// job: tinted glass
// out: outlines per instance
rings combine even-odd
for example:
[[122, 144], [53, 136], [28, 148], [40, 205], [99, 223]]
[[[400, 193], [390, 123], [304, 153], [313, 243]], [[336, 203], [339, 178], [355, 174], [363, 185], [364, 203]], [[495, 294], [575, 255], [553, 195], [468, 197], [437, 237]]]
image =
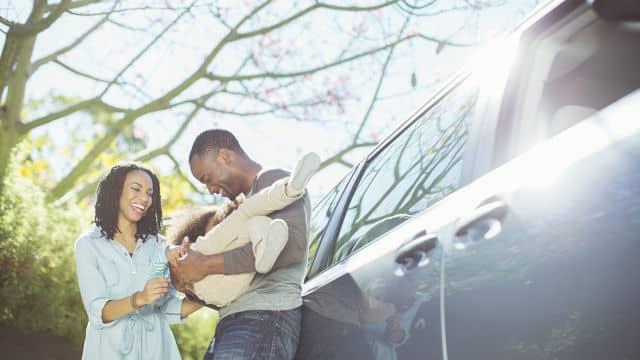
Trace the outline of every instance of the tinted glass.
[[460, 85], [429, 110], [401, 134], [369, 163], [350, 202], [331, 260], [331, 264], [341, 261], [352, 253], [375, 240], [413, 215], [423, 210], [452, 192], [460, 185], [461, 161], [471, 119], [474, 113], [478, 93], [475, 85], [469, 84]]
[[352, 171], [351, 171], [331, 190], [324, 197], [313, 209], [311, 219], [311, 226], [309, 240], [309, 253], [306, 271], [305, 274], [308, 273], [317, 253], [321, 239], [325, 231], [329, 221], [336, 207], [336, 205], [351, 175]]

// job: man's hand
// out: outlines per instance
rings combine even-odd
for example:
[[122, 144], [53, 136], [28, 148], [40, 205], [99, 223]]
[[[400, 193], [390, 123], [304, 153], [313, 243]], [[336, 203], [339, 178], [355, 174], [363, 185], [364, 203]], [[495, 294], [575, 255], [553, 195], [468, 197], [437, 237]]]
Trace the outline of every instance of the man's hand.
[[181, 246], [182, 247], [183, 257], [178, 260], [176, 270], [176, 277], [184, 282], [190, 283], [194, 283], [204, 278], [207, 274], [204, 265], [205, 256], [197, 251], [192, 250], [188, 238], [185, 237]]
[[176, 246], [178, 245], [171, 245], [167, 248], [166, 253], [166, 257], [170, 265], [174, 267], [178, 264], [177, 263], [178, 259], [185, 255], [186, 253], [183, 246], [182, 245]]
[[187, 289], [185, 287], [185, 282], [179, 277], [178, 272], [177, 265], [178, 264], [174, 265], [170, 263], [169, 265], [170, 267], [170, 274], [171, 282], [176, 290], [186, 294]]

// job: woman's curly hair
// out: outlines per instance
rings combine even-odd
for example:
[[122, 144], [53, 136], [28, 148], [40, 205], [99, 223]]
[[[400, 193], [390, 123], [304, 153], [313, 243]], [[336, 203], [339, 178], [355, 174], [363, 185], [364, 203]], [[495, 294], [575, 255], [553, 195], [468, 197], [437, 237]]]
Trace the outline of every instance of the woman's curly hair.
[[162, 225], [162, 213], [159, 181], [156, 175], [148, 168], [140, 164], [131, 162], [114, 165], [98, 185], [94, 220], [95, 224], [100, 227], [103, 235], [111, 240], [116, 233], [120, 231], [118, 227], [118, 217], [120, 200], [126, 176], [131, 171], [138, 170], [146, 172], [151, 177], [153, 189], [151, 206], [137, 223], [136, 238], [140, 238], [145, 242], [148, 235], [157, 235]]
[[177, 214], [172, 217], [166, 233], [166, 242], [170, 244], [178, 245], [182, 244], [182, 240], [186, 235], [191, 243], [195, 242], [199, 236], [204, 236], [207, 231], [206, 227], [211, 219], [213, 228], [220, 223], [227, 216], [235, 210], [244, 199], [239, 197], [234, 201], [228, 201], [220, 206], [190, 206], [178, 210]]

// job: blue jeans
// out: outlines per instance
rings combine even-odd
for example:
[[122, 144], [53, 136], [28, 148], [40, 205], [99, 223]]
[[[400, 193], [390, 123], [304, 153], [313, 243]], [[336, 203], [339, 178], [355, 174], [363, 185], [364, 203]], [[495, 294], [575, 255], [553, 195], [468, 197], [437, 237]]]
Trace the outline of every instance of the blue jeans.
[[301, 324], [301, 308], [282, 311], [247, 311], [230, 315], [217, 324], [215, 334], [203, 360], [239, 360], [270, 359], [286, 360], [293, 359], [298, 343]]

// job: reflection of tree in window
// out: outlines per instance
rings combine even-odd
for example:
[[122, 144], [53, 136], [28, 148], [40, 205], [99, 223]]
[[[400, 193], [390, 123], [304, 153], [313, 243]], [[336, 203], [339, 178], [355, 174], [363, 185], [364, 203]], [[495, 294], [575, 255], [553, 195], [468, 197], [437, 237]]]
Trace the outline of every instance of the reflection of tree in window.
[[335, 248], [332, 263], [339, 261], [362, 245], [352, 246], [373, 227], [388, 217], [400, 214], [411, 215], [418, 213], [454, 191], [459, 185], [461, 169], [461, 160], [469, 126], [477, 98], [477, 92], [464, 86], [455, 90], [426, 113], [369, 163], [351, 200]]
[[320, 241], [330, 218], [342, 193], [347, 181], [352, 176], [350, 171], [334, 188], [327, 193], [313, 209], [312, 213], [311, 224], [309, 239], [309, 254], [305, 274], [308, 274], [316, 254], [319, 247]]

